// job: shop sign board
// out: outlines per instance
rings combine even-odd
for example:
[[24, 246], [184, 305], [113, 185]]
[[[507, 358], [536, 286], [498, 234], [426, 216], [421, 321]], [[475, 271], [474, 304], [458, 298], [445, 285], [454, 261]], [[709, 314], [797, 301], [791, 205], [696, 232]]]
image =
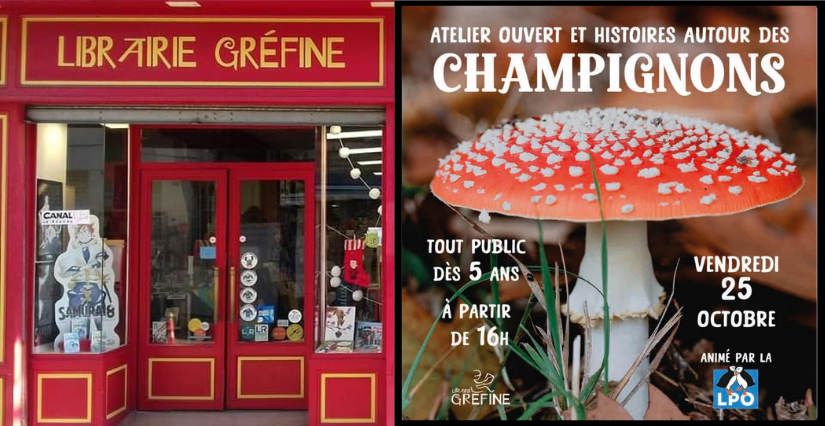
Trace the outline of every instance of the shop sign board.
[[26, 86], [168, 86], [323, 87], [380, 87], [384, 85], [384, 23], [381, 17], [288, 17], [278, 18], [226, 17], [134, 17], [23, 17], [21, 84]]

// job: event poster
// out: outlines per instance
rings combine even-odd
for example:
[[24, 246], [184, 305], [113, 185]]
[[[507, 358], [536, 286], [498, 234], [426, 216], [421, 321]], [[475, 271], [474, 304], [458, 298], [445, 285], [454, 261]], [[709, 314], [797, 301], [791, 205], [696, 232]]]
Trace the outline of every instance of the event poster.
[[400, 35], [402, 177], [400, 270], [401, 333], [398, 418], [417, 420], [569, 420], [579, 419], [696, 420], [816, 420], [817, 334], [816, 60], [817, 12], [813, 6], [680, 6], [401, 6]]

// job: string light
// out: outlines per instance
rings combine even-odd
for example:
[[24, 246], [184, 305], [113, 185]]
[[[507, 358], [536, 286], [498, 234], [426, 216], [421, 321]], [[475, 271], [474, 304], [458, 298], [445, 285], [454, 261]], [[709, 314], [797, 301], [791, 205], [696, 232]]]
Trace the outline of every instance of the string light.
[[[338, 153], [339, 157], [346, 160], [350, 166], [350, 177], [354, 180], [360, 180], [367, 190], [368, 195], [370, 199], [377, 200], [381, 198], [381, 190], [378, 188], [373, 188], [363, 179], [361, 169], [355, 166], [349, 156], [354, 153], [365, 153], [380, 152], [380, 148], [368, 148], [350, 149], [343, 144], [340, 126], [330, 126], [328, 134], [337, 136], [340, 146]], [[358, 302], [362, 300], [379, 305], [381, 305], [381, 303], [367, 297], [361, 289], [352, 290], [345, 286], [341, 286], [342, 281], [340, 277], [342, 269], [338, 266], [333, 266], [329, 274], [330, 279], [329, 283], [331, 287], [337, 290], [343, 289], [351, 293], [351, 297], [353, 301]], [[379, 217], [375, 224], [380, 223], [381, 209], [380, 205], [377, 210]], [[356, 136], [378, 136], [381, 134], [373, 135], [366, 132], [362, 135], [360, 133]], [[369, 165], [382, 164], [380, 162], [369, 162], [363, 165]], [[335, 229], [327, 226], [348, 239], [348, 237]]]
[[347, 160], [351, 168], [350, 173], [350, 177], [354, 180], [360, 180], [367, 190], [370, 198], [376, 200], [381, 197], [381, 192], [379, 188], [372, 188], [363, 178], [360, 168], [356, 167], [350, 158], [350, 154], [356, 151], [349, 148], [344, 145], [341, 135], [341, 126], [330, 126], [329, 134], [336, 136], [341, 147], [338, 152], [340, 158]]

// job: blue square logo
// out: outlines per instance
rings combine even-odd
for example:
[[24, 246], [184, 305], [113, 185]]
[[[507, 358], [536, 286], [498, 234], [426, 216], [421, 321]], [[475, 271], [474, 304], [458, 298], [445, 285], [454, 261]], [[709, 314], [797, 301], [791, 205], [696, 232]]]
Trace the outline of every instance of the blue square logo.
[[758, 369], [746, 370], [739, 366], [732, 366], [725, 370], [713, 370], [713, 381], [714, 385], [713, 394], [713, 407], [717, 409], [754, 409], [758, 408]]

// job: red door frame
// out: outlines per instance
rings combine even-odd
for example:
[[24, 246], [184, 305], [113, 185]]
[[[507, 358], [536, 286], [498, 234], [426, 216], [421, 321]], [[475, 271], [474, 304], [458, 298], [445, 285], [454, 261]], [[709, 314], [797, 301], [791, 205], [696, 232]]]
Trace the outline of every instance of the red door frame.
[[[230, 303], [235, 303], [228, 312], [226, 392], [227, 409], [307, 409], [308, 355], [313, 351], [315, 308], [314, 304], [315, 222], [315, 163], [261, 163], [255, 164], [243, 164], [243, 168], [231, 167], [229, 174], [229, 227], [228, 246], [229, 272], [233, 267], [236, 274], [240, 274], [239, 254], [240, 216], [240, 185], [242, 181], [259, 180], [300, 181], [304, 182], [304, 256], [303, 287], [304, 299], [302, 312], [303, 316], [304, 338], [302, 342], [239, 342], [237, 337], [239, 298], [229, 295]], [[242, 395], [238, 386], [240, 382], [238, 374], [242, 361], [238, 356], [266, 368], [267, 363], [272, 369], [298, 365], [300, 369], [300, 388], [298, 392], [268, 392]], [[230, 292], [238, 293], [240, 283], [233, 288], [228, 288]], [[234, 282], [239, 283], [237, 275]]]
[[[140, 172], [141, 215], [138, 236], [140, 243], [140, 251], [137, 258], [140, 275], [137, 307], [139, 312], [138, 319], [138, 409], [145, 410], [189, 409], [206, 410], [219, 410], [224, 408], [224, 377], [223, 372], [225, 364], [225, 318], [222, 314], [225, 310], [224, 297], [216, 297], [215, 316], [212, 326], [213, 342], [194, 345], [178, 344], [151, 344], [151, 332], [148, 326], [151, 322], [148, 305], [150, 299], [151, 257], [152, 182], [162, 180], [214, 181], [216, 194], [215, 211], [215, 237], [220, 241], [226, 241], [227, 181], [225, 172], [217, 169], [184, 170], [178, 169], [145, 169]], [[205, 392], [203, 388], [198, 388], [199, 381], [177, 380], [173, 389], [152, 386], [154, 371], [152, 363], [174, 362], [179, 366], [201, 364], [211, 360], [211, 389]], [[225, 288], [226, 255], [224, 245], [217, 244], [215, 264], [218, 269], [219, 291]], [[179, 396], [184, 395], [198, 395], [190, 397]]]
[[[138, 301], [131, 309], [139, 309], [137, 343], [138, 386], [137, 409], [142, 410], [178, 410], [185, 409], [208, 410], [237, 409], [308, 409], [308, 359], [314, 348], [315, 294], [314, 268], [315, 260], [315, 180], [316, 164], [312, 162], [278, 163], [195, 162], [189, 163], [142, 163], [140, 153], [141, 131], [145, 128], [197, 128], [202, 129], [239, 128], [284, 128], [284, 126], [168, 125], [130, 126], [130, 157], [135, 185], [131, 201], [140, 207], [140, 216], [130, 216], [130, 233], [136, 232], [141, 247], [132, 279], [139, 284]], [[190, 349], [191, 345], [150, 345], [149, 316], [146, 304], [150, 297], [148, 277], [150, 263], [146, 261], [150, 244], [151, 206], [151, 180], [216, 180], [216, 238], [229, 244], [218, 244], [216, 264], [220, 269], [219, 283], [223, 297], [218, 297], [219, 320], [214, 336], [220, 335], [223, 343], [216, 346], [208, 345], [210, 349]], [[240, 271], [239, 258], [226, 255], [237, 252], [240, 215], [238, 184], [243, 180], [300, 180], [304, 182], [305, 193], [304, 230], [304, 341], [299, 343], [283, 342], [263, 344], [234, 342], [232, 338], [238, 324], [236, 316], [240, 302], [235, 298], [235, 306], [229, 311], [229, 270], [234, 267], [236, 288]], [[196, 402], [148, 400], [149, 356], [162, 356], [186, 358], [215, 356], [213, 400]], [[302, 358], [303, 378], [300, 397], [237, 399], [237, 356], [277, 356]]]

